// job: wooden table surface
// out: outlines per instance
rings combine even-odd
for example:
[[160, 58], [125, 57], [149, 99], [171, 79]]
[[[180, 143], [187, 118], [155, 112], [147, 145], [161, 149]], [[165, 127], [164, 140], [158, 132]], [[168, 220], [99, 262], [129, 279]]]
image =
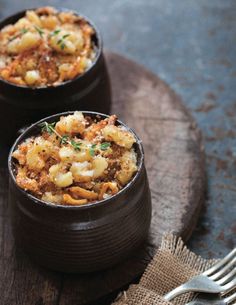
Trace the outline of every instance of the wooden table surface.
[[[32, 304], [40, 300], [46, 305], [56, 304], [61, 305], [87, 304], [103, 298], [103, 303], [109, 301], [108, 295], [112, 292], [116, 293], [121, 288], [137, 279], [143, 272], [159, 245], [164, 232], [174, 232], [186, 240], [191, 236], [197, 222], [205, 194], [205, 183], [204, 152], [202, 148], [201, 135], [193, 119], [186, 110], [178, 96], [162, 81], [156, 76], [134, 62], [114, 53], [106, 52], [106, 60], [110, 76], [113, 96], [112, 113], [117, 114], [119, 118], [136, 131], [143, 143], [145, 154], [145, 161], [152, 197], [152, 222], [148, 240], [136, 251], [134, 255], [118, 265], [106, 270], [86, 275], [70, 275], [47, 271], [34, 264], [22, 253], [20, 248], [15, 248], [15, 244], [11, 234], [7, 204], [7, 172], [3, 168], [0, 175], [0, 188], [2, 195], [0, 199], [0, 210], [2, 214], [0, 225], [3, 229], [0, 235], [3, 252], [0, 256], [0, 273], [4, 275], [0, 283], [0, 295], [4, 305], [11, 305], [17, 303], [17, 305]], [[24, 266], [20, 271], [17, 266]]]
[[190, 110], [202, 132], [207, 158], [208, 190], [208, 199], [200, 221], [189, 243], [191, 249], [205, 257], [221, 256], [227, 253], [236, 243], [236, 189], [235, 185], [236, 175], [236, 115], [236, 102], [235, 98], [236, 78], [236, 55], [235, 48], [236, 26], [236, 0], [223, 0], [183, 0], [179, 1], [173, 0], [134, 0], [119, 1], [101, 0], [97, 1], [91, 0], [69, 0], [65, 1], [59, 0], [0, 0], [0, 18], [25, 8], [47, 5], [66, 7], [80, 11], [92, 19], [100, 29], [104, 40], [104, 47], [124, 55], [142, 64], [166, 81], [182, 98], [186, 106]]
[[[76, 1], [69, 0], [65, 3], [60, 0], [49, 1], [29, 0], [0, 0], [0, 17], [4, 17], [23, 8], [32, 7], [45, 4], [63, 6], [81, 11], [95, 21], [103, 34], [105, 47], [125, 55], [142, 64], [157, 74], [169, 84], [182, 98], [185, 104], [196, 120], [202, 132], [207, 157], [208, 195], [204, 211], [196, 229], [188, 244], [194, 251], [206, 257], [221, 256], [227, 253], [236, 243], [236, 190], [235, 186], [236, 170], [235, 160], [236, 154], [236, 137], [235, 133], [236, 123], [235, 113], [236, 109], [235, 94], [236, 83], [235, 50], [236, 22], [235, 16], [236, 4], [234, 0], [223, 1], [219, 0], [181, 0], [176, 5], [176, 0], [141, 0], [111, 1], [107, 0], [91, 1]], [[60, 283], [55, 283], [55, 287], [59, 287]], [[36, 304], [45, 304], [42, 300]], [[19, 270], [25, 266], [18, 266]], [[9, 249], [3, 249], [3, 253]], [[45, 283], [45, 288], [49, 284]]]

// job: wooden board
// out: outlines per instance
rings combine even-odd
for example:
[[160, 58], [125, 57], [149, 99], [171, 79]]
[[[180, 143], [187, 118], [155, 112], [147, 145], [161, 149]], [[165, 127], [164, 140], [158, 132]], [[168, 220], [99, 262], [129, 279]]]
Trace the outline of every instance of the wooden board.
[[[0, 286], [1, 304], [8, 305], [16, 304], [21, 305], [76, 305], [91, 302], [116, 290], [140, 276], [153, 255], [159, 244], [161, 236], [165, 231], [174, 231], [185, 239], [189, 238], [197, 220], [204, 194], [205, 179], [204, 170], [204, 155], [201, 143], [200, 134], [193, 120], [184, 107], [181, 101], [169, 87], [156, 76], [135, 63], [116, 54], [107, 52], [106, 56], [112, 83], [113, 95], [113, 104], [112, 113], [116, 113], [120, 119], [135, 129], [143, 141], [145, 150], [146, 164], [152, 194], [153, 214], [151, 229], [149, 239], [136, 255], [110, 270], [88, 275], [66, 275], [46, 270], [31, 263], [21, 250], [15, 248], [10, 229], [7, 207], [7, 182], [6, 171], [2, 168], [0, 178], [0, 271], [1, 277]], [[107, 304], [104, 298], [102, 305]]]

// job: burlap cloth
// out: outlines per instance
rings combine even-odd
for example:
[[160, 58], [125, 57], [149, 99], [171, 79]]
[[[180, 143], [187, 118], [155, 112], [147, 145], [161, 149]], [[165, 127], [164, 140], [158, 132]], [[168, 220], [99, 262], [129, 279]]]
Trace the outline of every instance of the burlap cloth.
[[209, 268], [216, 260], [206, 260], [196, 255], [187, 249], [182, 240], [171, 234], [166, 234], [162, 240], [161, 245], [150, 264], [149, 264], [138, 285], [131, 285], [128, 290], [120, 294], [113, 305], [156, 305], [160, 304], [167, 305], [180, 305], [185, 304], [191, 300], [193, 296], [193, 293], [188, 293], [174, 299], [171, 303], [163, 299], [163, 295], [198, 274]]

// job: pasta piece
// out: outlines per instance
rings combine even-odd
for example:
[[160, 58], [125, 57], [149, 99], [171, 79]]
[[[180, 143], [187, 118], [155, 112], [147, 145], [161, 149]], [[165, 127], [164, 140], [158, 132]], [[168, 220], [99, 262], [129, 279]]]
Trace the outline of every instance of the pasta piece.
[[42, 25], [41, 21], [39, 17], [33, 10], [30, 10], [26, 12], [26, 16], [30, 22], [38, 26], [39, 27], [43, 26]]
[[103, 183], [99, 193], [99, 200], [105, 199], [104, 196], [107, 192], [109, 190], [110, 190], [112, 195], [116, 194], [119, 190], [116, 182], [105, 182], [107, 183]]
[[82, 205], [87, 203], [88, 202], [87, 199], [76, 199], [72, 198], [69, 194], [63, 194], [63, 201], [65, 204], [72, 205]]
[[79, 152], [76, 152], [74, 156], [75, 161], [80, 162], [90, 161], [92, 158], [91, 153], [90, 155], [89, 149], [84, 150]]
[[58, 69], [60, 77], [61, 82], [62, 81], [67, 80], [71, 78], [71, 74], [73, 70], [74, 66], [72, 64], [68, 63], [64, 63], [60, 65]]
[[[0, 76], [4, 79], [15, 84], [33, 87], [52, 86], [56, 86], [68, 80], [72, 80], [79, 75], [83, 74], [92, 64], [96, 58], [96, 43], [93, 42], [94, 29], [85, 19], [76, 15], [72, 12], [59, 12], [55, 9], [51, 7], [44, 7], [34, 10], [28, 10], [22, 18], [18, 19], [15, 23], [4, 26], [0, 31], [1, 40], [0, 49]], [[39, 75], [34, 74], [30, 71], [39, 71]]]
[[7, 49], [8, 53], [13, 54], [17, 54], [23, 52], [39, 45], [41, 40], [40, 36], [36, 33], [27, 32], [20, 38], [16, 38], [10, 42], [9, 43], [7, 47]]
[[54, 30], [58, 25], [59, 23], [57, 18], [55, 17], [57, 16], [43, 16], [40, 18], [42, 27], [50, 30]]
[[59, 16], [60, 21], [63, 23], [72, 23], [77, 21], [78, 19], [78, 17], [74, 15], [71, 14], [71, 12], [60, 12], [58, 18]]
[[78, 152], [76, 151], [71, 147], [65, 146], [67, 147], [62, 147], [59, 151], [59, 156], [62, 162], [63, 161], [71, 161], [82, 162], [91, 160], [92, 157], [88, 149], [84, 150]]
[[82, 49], [84, 43], [82, 34], [78, 29], [76, 32], [68, 31], [61, 30], [59, 34], [51, 36], [49, 43], [50, 45], [55, 51], [66, 54], [75, 54], [77, 50], [78, 51]]
[[[69, 40], [68, 39], [64, 39], [60, 38], [61, 36], [59, 37], [52, 37], [50, 41], [50, 46], [56, 51], [61, 53], [70, 54], [74, 54], [76, 52], [76, 48], [73, 43]], [[70, 34], [65, 34], [65, 36], [68, 35]]]
[[73, 148], [67, 146], [65, 147], [60, 148], [59, 152], [59, 156], [61, 161], [66, 161], [73, 160], [74, 158], [75, 153]]
[[45, 162], [41, 156], [39, 155], [40, 149], [41, 151], [40, 147], [34, 145], [31, 149], [30, 148], [26, 155], [26, 163], [29, 169], [36, 170], [38, 171], [44, 168], [45, 164]]
[[28, 85], [33, 85], [37, 84], [40, 80], [40, 76], [39, 71], [33, 70], [31, 71], [27, 71], [25, 76], [25, 80]]
[[131, 133], [126, 130], [122, 129], [119, 127], [112, 125], [108, 125], [102, 130], [105, 140], [114, 142], [118, 145], [125, 148], [130, 149], [135, 142], [136, 142], [135, 138], [132, 133]]
[[45, 161], [50, 155], [54, 148], [52, 143], [48, 141], [38, 137], [39, 138], [36, 138], [34, 143], [28, 151], [27, 150], [26, 157], [26, 163], [29, 168], [33, 170], [38, 170], [36, 171], [43, 169], [45, 165]]
[[73, 182], [73, 177], [71, 172], [62, 173], [62, 168], [60, 164], [56, 164], [56, 165], [51, 166], [49, 170], [49, 176], [51, 181], [57, 186], [61, 188], [67, 187], [71, 185]]
[[89, 191], [85, 189], [78, 186], [74, 186], [76, 187], [70, 187], [69, 190], [72, 194], [77, 196], [83, 198], [91, 200], [96, 200], [98, 198], [98, 194], [92, 191]]
[[13, 27], [14, 27], [15, 31], [30, 27], [31, 25], [31, 23], [27, 18], [23, 17], [24, 18], [21, 18], [17, 21]]
[[2, 56], [0, 54], [0, 69], [2, 69], [6, 67], [6, 59]]
[[97, 156], [92, 162], [92, 166], [94, 171], [93, 173], [93, 177], [96, 178], [97, 178], [103, 175], [104, 171], [107, 169], [108, 165], [108, 163], [105, 158], [101, 156]]
[[95, 171], [91, 169], [91, 165], [89, 162], [85, 161], [86, 162], [73, 162], [71, 167], [70, 170], [73, 176], [75, 182], [87, 182], [92, 180], [94, 172]]
[[84, 132], [85, 128], [85, 120], [83, 115], [82, 112], [80, 112], [76, 111], [73, 115], [69, 115], [65, 117], [62, 117], [58, 123], [57, 123], [55, 128], [58, 133], [62, 135], [69, 134], [69, 135], [78, 134], [78, 133], [81, 134]]
[[[123, 128], [119, 128], [113, 125], [116, 120], [116, 116], [112, 116], [98, 122], [86, 116], [79, 112], [60, 118], [59, 122], [45, 122], [40, 125], [42, 132], [40, 136], [29, 138], [19, 145], [12, 155], [19, 162], [16, 164], [18, 171], [17, 180], [17, 184], [21, 187], [32, 192], [40, 198], [48, 202], [72, 205], [78, 205], [99, 200], [104, 200], [117, 193], [130, 181], [137, 170], [137, 158], [135, 150], [118, 145], [117, 143], [128, 146], [132, 142], [126, 133], [132, 134]], [[104, 142], [104, 137], [102, 136], [103, 128], [112, 127], [112, 132], [108, 131], [109, 141], [111, 134], [116, 143]], [[78, 134], [78, 126], [84, 128], [84, 132]], [[94, 137], [92, 141], [87, 138], [91, 136]], [[120, 139], [122, 134], [125, 139]], [[62, 133], [61, 137], [58, 131]]]
[[60, 194], [56, 194], [54, 195], [50, 192], [45, 192], [42, 197], [42, 201], [43, 200], [47, 202], [56, 203], [61, 203], [63, 200], [63, 196]]
[[130, 151], [126, 151], [121, 158], [120, 164], [121, 166], [121, 170], [117, 172], [116, 177], [122, 185], [124, 185], [130, 181], [133, 175], [137, 170], [137, 160], [136, 155], [133, 149]]

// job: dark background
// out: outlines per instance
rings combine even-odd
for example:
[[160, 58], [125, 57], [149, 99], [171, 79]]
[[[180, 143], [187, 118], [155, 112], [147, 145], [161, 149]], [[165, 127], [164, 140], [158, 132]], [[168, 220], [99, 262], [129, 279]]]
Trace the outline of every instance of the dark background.
[[140, 63], [157, 74], [171, 86], [182, 98], [186, 106], [192, 113], [202, 131], [207, 155], [208, 195], [203, 213], [196, 229], [189, 243], [190, 248], [205, 257], [221, 256], [227, 252], [236, 245], [236, 101], [236, 0], [115, 0], [88, 0], [80, 1], [76, 0], [64, 1], [0, 0], [0, 17], [2, 18], [24, 8], [29, 8], [46, 5], [59, 6], [74, 9], [86, 15], [96, 23], [102, 32], [105, 48], [118, 52]]

